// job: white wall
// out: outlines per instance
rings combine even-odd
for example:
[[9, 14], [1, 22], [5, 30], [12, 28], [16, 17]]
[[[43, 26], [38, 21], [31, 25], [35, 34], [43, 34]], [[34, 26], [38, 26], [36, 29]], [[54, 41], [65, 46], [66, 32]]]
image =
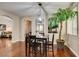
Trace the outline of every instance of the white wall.
[[13, 31], [12, 42], [20, 41], [21, 40], [20, 35], [21, 34], [20, 30], [20, 26], [19, 22], [20, 22], [19, 18], [16, 18], [13, 24]]
[[34, 17], [32, 20], [32, 34], [35, 35], [36, 33], [36, 19]]
[[79, 56], [79, 36], [69, 35], [68, 33], [66, 41], [67, 43], [67, 45], [76, 56]]

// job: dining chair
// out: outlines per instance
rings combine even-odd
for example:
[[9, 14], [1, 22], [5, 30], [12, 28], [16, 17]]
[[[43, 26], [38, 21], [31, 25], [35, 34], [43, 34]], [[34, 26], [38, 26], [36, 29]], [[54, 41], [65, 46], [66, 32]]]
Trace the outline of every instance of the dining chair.
[[[31, 52], [30, 50], [32, 49], [32, 56], [34, 53], [35, 58], [36, 57], [38, 53], [40, 53], [40, 57], [41, 55], [41, 43], [38, 43], [36, 40], [36, 36], [34, 35], [30, 35], [29, 38], [29, 57]], [[38, 51], [39, 51], [39, 52], [38, 52]]]
[[52, 36], [52, 41], [49, 40], [49, 36], [48, 38], [47, 45], [48, 53], [51, 48], [52, 50], [52, 56], [54, 56], [54, 45], [53, 47], [54, 43], [54, 32]]

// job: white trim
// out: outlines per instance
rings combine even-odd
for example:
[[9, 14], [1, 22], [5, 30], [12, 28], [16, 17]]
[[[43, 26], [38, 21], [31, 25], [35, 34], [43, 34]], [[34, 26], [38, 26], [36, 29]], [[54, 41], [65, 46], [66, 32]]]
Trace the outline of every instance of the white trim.
[[24, 42], [26, 40], [20, 40], [18, 41], [23, 41]]
[[21, 41], [19, 40], [13, 40], [10, 42], [15, 43], [18, 41]]
[[24, 40], [14, 40], [10, 42], [15, 43], [19, 41], [26, 41]]
[[79, 56], [72, 48], [68, 46], [69, 50], [70, 49], [78, 58]]

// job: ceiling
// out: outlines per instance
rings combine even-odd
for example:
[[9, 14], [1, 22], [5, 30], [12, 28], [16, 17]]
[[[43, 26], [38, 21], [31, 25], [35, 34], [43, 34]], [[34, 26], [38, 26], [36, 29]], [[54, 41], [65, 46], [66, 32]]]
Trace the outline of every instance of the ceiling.
[[[37, 16], [40, 12], [40, 7], [39, 7], [37, 2], [0, 2], [0, 9], [1, 9], [8, 12], [18, 16]], [[71, 2], [42, 2], [41, 1], [42, 5], [48, 14], [51, 15], [51, 14], [56, 12], [58, 8], [65, 8], [69, 6]]]

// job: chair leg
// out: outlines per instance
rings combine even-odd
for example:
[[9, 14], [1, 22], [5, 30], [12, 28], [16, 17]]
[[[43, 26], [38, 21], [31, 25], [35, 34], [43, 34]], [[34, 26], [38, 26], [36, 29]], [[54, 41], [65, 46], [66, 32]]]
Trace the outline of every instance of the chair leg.
[[33, 55], [34, 52], [33, 51], [33, 46], [32, 49], [32, 57]]
[[29, 57], [30, 55], [30, 44], [29, 46]]
[[43, 42], [43, 57], [45, 54], [45, 47]]
[[41, 44], [40, 46], [40, 57], [41, 55]]
[[27, 57], [27, 43], [25, 43], [25, 45], [26, 55]]
[[47, 48], [45, 44], [43, 46], [43, 56], [45, 56], [46, 58], [47, 54], [47, 49], [45, 48]]
[[47, 58], [47, 45], [45, 43], [45, 55]]
[[49, 55], [49, 45], [47, 46], [48, 52], [47, 54]]
[[52, 45], [52, 56], [54, 56], [54, 50]]
[[34, 57], [36, 57], [37, 48], [35, 46], [34, 51]]

